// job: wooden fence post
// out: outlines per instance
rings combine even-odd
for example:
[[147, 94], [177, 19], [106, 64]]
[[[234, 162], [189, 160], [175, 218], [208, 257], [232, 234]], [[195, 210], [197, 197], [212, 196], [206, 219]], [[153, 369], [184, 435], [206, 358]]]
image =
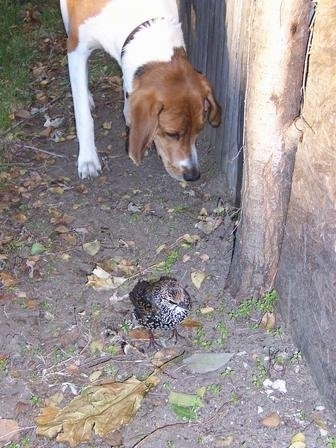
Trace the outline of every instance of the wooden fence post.
[[278, 265], [291, 186], [291, 182], [297, 144], [301, 134], [296, 125], [296, 120], [300, 113], [302, 94], [302, 85], [312, 5], [312, 1], [302, 0], [255, 0], [252, 4], [249, 31], [250, 31], [248, 57], [244, 135], [244, 160], [241, 215], [240, 223], [237, 230], [233, 258], [227, 282], [227, 291], [240, 300], [251, 296], [258, 297], [273, 287]]

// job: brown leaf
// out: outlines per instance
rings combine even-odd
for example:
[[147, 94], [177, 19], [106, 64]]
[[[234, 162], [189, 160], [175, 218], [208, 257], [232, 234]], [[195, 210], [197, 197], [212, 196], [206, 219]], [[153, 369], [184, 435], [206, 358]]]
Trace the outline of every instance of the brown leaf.
[[64, 193], [65, 189], [63, 187], [57, 186], [55, 187], [51, 187], [47, 190], [50, 192], [56, 194], [62, 195]]
[[186, 328], [198, 328], [203, 326], [202, 323], [196, 320], [190, 318], [186, 318], [181, 322], [181, 326], [185, 327]]
[[19, 439], [19, 428], [18, 423], [14, 420], [8, 419], [4, 419], [0, 418], [0, 441], [3, 442], [15, 441]]
[[40, 415], [36, 418], [37, 428], [37, 434], [45, 436], [49, 438], [56, 438], [56, 442], [66, 442], [73, 448], [80, 443], [91, 441], [93, 430], [98, 436], [103, 437], [112, 432], [117, 430], [130, 421], [140, 406], [142, 399], [147, 392], [149, 388], [158, 384], [158, 378], [152, 375], [144, 381], [140, 381], [134, 377], [129, 378], [123, 382], [119, 382], [107, 381], [102, 384], [95, 386], [91, 386], [84, 389], [80, 396], [75, 397], [63, 410], [53, 406], [46, 407], [42, 409]]
[[176, 348], [170, 347], [172, 348], [164, 348], [155, 353], [154, 357], [152, 358], [152, 362], [154, 366], [159, 367], [171, 360], [175, 359], [179, 354], [179, 353]]
[[82, 194], [87, 194], [88, 192], [88, 188], [83, 184], [81, 184], [77, 186], [74, 189], [77, 193]]
[[67, 243], [72, 246], [75, 246], [77, 244], [77, 240], [75, 235], [70, 233], [62, 233], [64, 234], [60, 234], [63, 240]]
[[27, 403], [20, 401], [16, 403], [15, 408], [15, 416], [25, 415], [28, 411], [30, 407], [31, 406]]
[[64, 225], [60, 225], [55, 228], [56, 232], [61, 234], [65, 234], [70, 232], [70, 229]]
[[19, 223], [19, 224], [23, 224], [27, 219], [26, 215], [22, 213], [16, 213], [13, 217], [15, 221]]
[[79, 372], [79, 367], [75, 364], [71, 364], [66, 367], [66, 371], [69, 375], [73, 376], [78, 374]]
[[281, 422], [281, 420], [279, 414], [276, 412], [272, 412], [263, 418], [261, 420], [262, 425], [271, 428], [275, 428], [279, 426]]
[[275, 314], [272, 312], [266, 312], [263, 316], [260, 323], [260, 327], [264, 329], [265, 330], [270, 330], [274, 329], [276, 323]]
[[129, 336], [131, 339], [138, 340], [149, 340], [150, 338], [150, 334], [148, 330], [144, 328], [134, 328], [129, 331]]
[[14, 278], [10, 273], [6, 272], [1, 272], [0, 275], [0, 281], [3, 285], [4, 287], [8, 288], [13, 286], [16, 284], [16, 280]]
[[27, 119], [31, 118], [31, 115], [29, 111], [27, 110], [21, 109], [16, 111], [15, 110], [14, 116], [15, 114], [15, 118], [23, 119]]
[[33, 310], [37, 309], [38, 307], [38, 301], [33, 299], [25, 299], [24, 302], [24, 304], [28, 309]]

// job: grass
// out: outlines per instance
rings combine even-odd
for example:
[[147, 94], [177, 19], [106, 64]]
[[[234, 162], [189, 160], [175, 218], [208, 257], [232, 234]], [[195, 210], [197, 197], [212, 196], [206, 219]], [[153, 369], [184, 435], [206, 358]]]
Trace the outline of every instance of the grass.
[[327, 448], [336, 448], [336, 437], [330, 437], [329, 439], [328, 437], [327, 444]]
[[268, 312], [274, 312], [275, 305], [278, 299], [277, 291], [273, 290], [265, 293], [262, 297], [258, 299], [252, 298], [248, 299], [243, 302], [236, 308], [230, 311], [229, 315], [231, 319], [247, 318], [251, 316], [254, 311], [259, 311], [262, 315]]
[[260, 388], [267, 377], [267, 372], [262, 359], [257, 357], [256, 362], [256, 370], [252, 375], [252, 385], [256, 388]]
[[[0, 0], [1, 7], [0, 24], [0, 77], [1, 81], [0, 88], [0, 130], [6, 128], [10, 123], [10, 114], [15, 108], [24, 107], [32, 100], [33, 92], [29, 87], [29, 83], [31, 79], [31, 68], [40, 55], [39, 46], [39, 42], [42, 37], [51, 37], [56, 31], [61, 32], [62, 28], [62, 24], [57, 0], [49, 0], [43, 3], [43, 8], [39, 9], [38, 25], [30, 24], [26, 12], [30, 6], [26, 3], [19, 2], [11, 0]], [[35, 0], [30, 3], [34, 6], [40, 3]]]

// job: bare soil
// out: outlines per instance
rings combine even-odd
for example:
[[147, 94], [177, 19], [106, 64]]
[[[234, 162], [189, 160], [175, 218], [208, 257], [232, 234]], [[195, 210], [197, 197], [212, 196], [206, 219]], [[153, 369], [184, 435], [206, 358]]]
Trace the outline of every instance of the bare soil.
[[[18, 441], [0, 442], [0, 446], [49, 448], [65, 446], [35, 434], [35, 418], [47, 398], [59, 396], [61, 408], [100, 374], [99, 380], [113, 378], [120, 381], [133, 375], [142, 378], [154, 371], [153, 358], [157, 350], [150, 349], [143, 333], [133, 332], [136, 327], [127, 293], [139, 279], [170, 275], [177, 278], [188, 290], [193, 299], [192, 322], [178, 329], [184, 337], [175, 344], [164, 331], [155, 333], [162, 346], [161, 353], [171, 347], [170, 357], [181, 354], [159, 373], [161, 383], [148, 393], [136, 415], [126, 427], [107, 439], [94, 438], [92, 443], [84, 446], [105, 447], [113, 446], [154, 448], [214, 447], [285, 448], [290, 446], [292, 437], [300, 431], [305, 435], [306, 446], [312, 448], [327, 447], [336, 431], [334, 416], [324, 405], [312, 381], [307, 367], [281, 325], [280, 316], [276, 313], [276, 328], [266, 332], [258, 324], [262, 316], [255, 312], [247, 318], [230, 319], [230, 311], [237, 308], [237, 303], [225, 294], [224, 287], [230, 263], [236, 214], [226, 199], [224, 182], [217, 168], [213, 150], [203, 137], [198, 143], [203, 175], [197, 183], [182, 185], [169, 177], [155, 152], [151, 150], [141, 167], [134, 166], [125, 153], [125, 128], [123, 119], [121, 91], [115, 79], [110, 84], [105, 80], [94, 88], [97, 144], [103, 164], [103, 172], [99, 178], [81, 181], [76, 174], [77, 142], [69, 137], [74, 127], [71, 100], [68, 91], [47, 108], [50, 118], [65, 117], [58, 130], [63, 131], [64, 142], [40, 136], [45, 119], [42, 113], [24, 121], [20, 131], [6, 147], [4, 170], [1, 175], [1, 219], [0, 360], [0, 417], [16, 420], [22, 429]], [[87, 284], [88, 278], [97, 264], [111, 259], [119, 261], [119, 270], [112, 273], [129, 279], [115, 291], [97, 291]], [[223, 368], [204, 374], [192, 373], [181, 361], [189, 355], [202, 352], [229, 352], [235, 355]], [[193, 393], [202, 390], [203, 407], [198, 410], [196, 419], [188, 422], [173, 413], [168, 398], [171, 391]], [[263, 385], [264, 378], [285, 380], [287, 392], [282, 392]], [[222, 224], [206, 233], [199, 228], [208, 216], [221, 219]], [[97, 240], [101, 245], [96, 255], [88, 255], [82, 245]], [[203, 271], [205, 278], [198, 289], [192, 281], [191, 274]], [[32, 255], [37, 242], [43, 246], [42, 252]], [[186, 234], [199, 236], [197, 240], [186, 241]], [[60, 79], [67, 79], [65, 67]]]

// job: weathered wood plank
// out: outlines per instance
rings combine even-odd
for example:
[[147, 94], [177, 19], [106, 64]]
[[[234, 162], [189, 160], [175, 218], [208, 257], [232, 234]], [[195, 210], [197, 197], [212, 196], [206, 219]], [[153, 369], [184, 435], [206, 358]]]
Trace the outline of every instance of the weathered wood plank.
[[324, 0], [318, 2], [316, 8], [316, 16], [310, 53], [307, 83], [302, 114], [305, 120], [298, 124], [303, 130], [303, 138], [297, 150], [287, 222], [276, 285], [281, 297], [280, 304], [282, 315], [299, 348], [308, 362], [317, 384], [326, 399], [336, 408], [336, 351], [335, 347], [336, 331], [335, 321], [336, 309], [336, 155], [335, 147], [336, 135], [335, 119], [336, 115], [336, 52], [335, 41], [336, 19], [336, 3]]
[[221, 126], [217, 129], [207, 127], [205, 132], [211, 144], [215, 149], [218, 163], [223, 173], [223, 184], [228, 186], [228, 194], [235, 203], [239, 202], [241, 182], [243, 121], [243, 114], [245, 85], [246, 39], [248, 28], [248, 20], [251, 1], [247, 0], [185, 0], [180, 2], [180, 10], [189, 54], [193, 63], [197, 69], [205, 73], [214, 86], [217, 98], [223, 110], [223, 118]]

